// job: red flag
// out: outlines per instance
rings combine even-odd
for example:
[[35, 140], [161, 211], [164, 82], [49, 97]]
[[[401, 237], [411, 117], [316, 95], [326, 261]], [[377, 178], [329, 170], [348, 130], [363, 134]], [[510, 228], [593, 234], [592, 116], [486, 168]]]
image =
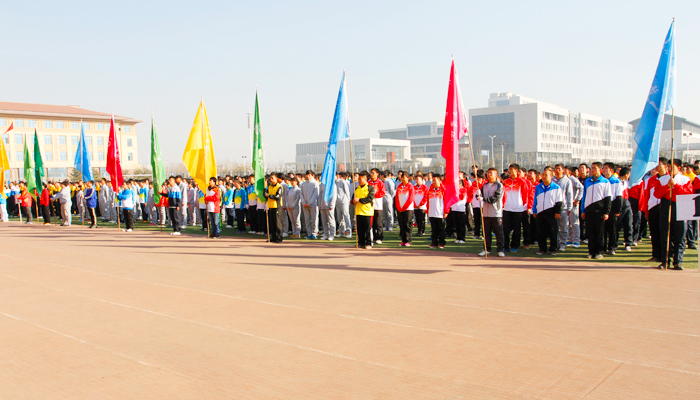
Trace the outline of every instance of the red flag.
[[450, 206], [459, 200], [459, 141], [467, 132], [467, 119], [462, 101], [454, 59], [452, 61], [449, 84], [441, 154], [446, 159], [445, 170], [445, 178], [443, 182], [445, 189], [445, 210], [448, 210]]
[[10, 131], [11, 130], [13, 130], [14, 122], [13, 120], [10, 126], [5, 132], [6, 133]]
[[124, 183], [120, 161], [120, 155], [117, 141], [115, 124], [114, 120], [114, 116], [112, 116], [109, 136], [106, 169], [107, 173], [110, 175], [112, 186], [115, 191], [119, 191], [119, 187]]

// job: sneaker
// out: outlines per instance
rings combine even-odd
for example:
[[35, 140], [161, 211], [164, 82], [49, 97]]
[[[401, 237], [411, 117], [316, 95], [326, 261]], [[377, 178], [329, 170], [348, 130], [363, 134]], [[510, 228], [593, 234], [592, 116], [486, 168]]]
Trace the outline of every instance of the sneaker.
[[212, 239], [218, 239], [221, 237], [217, 236], [213, 236]]
[[45, 225], [52, 225], [49, 223], [44, 223], [43, 225], [47, 226]]
[[579, 243], [575, 243], [571, 245], [573, 246], [572, 247], [576, 248], [580, 248], [580, 244]]
[[585, 239], [584, 242], [586, 244], [588, 244], [588, 239]]
[[225, 229], [226, 228], [229, 228], [230, 229], [234, 227], [230, 225], [226, 225]]
[[375, 244], [382, 244], [382, 240], [377, 240], [376, 239]]
[[676, 264], [678, 265], [674, 265], [673, 269], [676, 270], [684, 270], [684, 267], [680, 264]]
[[487, 251], [483, 250], [478, 254], [480, 257], [484, 257], [490, 254], [490, 252], [485, 252]]
[[537, 254], [535, 255], [541, 255], [546, 254], [544, 252], [540, 251], [539, 251], [535, 253]]
[[553, 251], [551, 252], [550, 253], [551, 256], [556, 256], [557, 254], [557, 252]]
[[321, 239], [322, 240], [328, 240], [328, 236], [324, 235], [323, 235]]
[[179, 232], [171, 232], [170, 234], [174, 236], [178, 236], [182, 234]]
[[405, 243], [405, 247], [411, 247], [411, 243]]
[[525, 245], [522, 247], [526, 250], [530, 249], [529, 248], [529, 245]]
[[568, 241], [566, 242], [566, 246], [570, 246], [574, 243]]
[[311, 238], [313, 240], [317, 240], [318, 238], [318, 236], [316, 235], [312, 235]]
[[351, 239], [352, 238], [352, 234], [350, 233], [349, 233], [345, 236], [347, 239]]
[[631, 252], [632, 250], [631, 246], [626, 246], [625, 249], [627, 252]]
[[286, 232], [282, 234], [282, 237], [285, 238], [289, 236], [288, 233], [286, 233]]
[[617, 254], [615, 253], [617, 252], [613, 249], [614, 250], [610, 250], [608, 253], [608, 254], [613, 255]]
[[331, 241], [335, 240], [334, 239], [334, 237], [330, 237], [326, 240]]
[[601, 254], [597, 254], [594, 258], [598, 260], [602, 259], [605, 257]]
[[393, 227], [391, 227], [387, 230], [389, 231], [393, 231]]
[[566, 246], [565, 245], [561, 245], [558, 250], [558, 251], [563, 252], [566, 250]]
[[401, 241], [400, 246], [405, 246], [405, 244], [406, 243], [402, 242]]
[[519, 250], [517, 248], [513, 248], [509, 250], [511, 251], [509, 252], [515, 253]]
[[589, 254], [585, 257], [588, 259], [592, 259], [593, 257], [593, 256]]
[[461, 240], [455, 240], [456, 245], [457, 244], [462, 244], [466, 242], [462, 240]]
[[636, 247], [637, 245], [638, 247], [638, 243], [637, 242], [633, 242], [633, 244], [632, 245]]
[[661, 263], [657, 268], [663, 270], [666, 268], [665, 264]]
[[439, 248], [440, 249], [444, 249], [445, 246], [444, 245], [440, 245]]
[[256, 232], [251, 230], [251, 231], [248, 232], [251, 234], [256, 234]]
[[505, 257], [505, 253], [503, 252], [498, 252], [498, 257]]
[[436, 248], [439, 246], [431, 244], [427, 246], [430, 248]]

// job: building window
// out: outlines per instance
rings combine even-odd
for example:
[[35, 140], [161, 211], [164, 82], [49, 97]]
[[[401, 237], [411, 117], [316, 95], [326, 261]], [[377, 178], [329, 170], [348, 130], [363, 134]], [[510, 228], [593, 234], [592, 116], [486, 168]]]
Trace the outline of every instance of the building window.
[[9, 135], [7, 134], [3, 134], [2, 137], [4, 144], [9, 144]]
[[66, 145], [66, 136], [62, 135], [60, 135], [59, 138], [59, 145]]
[[131, 126], [124, 126], [124, 132], [126, 133], [130, 133], [131, 131]]
[[52, 156], [52, 152], [48, 151], [49, 152], [45, 152], [45, 157], [43, 157], [47, 160], [45, 161], [53, 161]]
[[133, 153], [128, 153], [127, 158], [128, 161], [133, 161]]
[[15, 119], [14, 122], [14, 127], [16, 128], [20, 127], [24, 127], [24, 120], [22, 119]]
[[30, 128], [36, 128], [36, 120], [27, 120], [27, 126]]
[[62, 121], [56, 121], [56, 128], [59, 129], [64, 129], [64, 122]]
[[6, 119], [4, 118], [0, 118], [0, 126], [6, 126]]
[[132, 139], [128, 138], [127, 141], [127, 147], [132, 147]]
[[16, 161], [20, 162], [24, 161], [23, 154], [23, 152], [21, 151], [16, 151]]
[[88, 152], [88, 159], [91, 161], [93, 161], [93, 156], [92, 152]]
[[15, 135], [15, 144], [23, 144], [23, 135]]
[[91, 136], [87, 136], [86, 135], [85, 140], [86, 145], [90, 145], [91, 147], [92, 143], [92, 138]]
[[102, 137], [97, 137], [97, 145], [99, 146], [103, 146], [104, 144], [104, 138]]
[[89, 123], [85, 122], [83, 122], [83, 129], [85, 130], [89, 130]]
[[78, 122], [71, 122], [71, 129], [78, 130], [80, 129], [80, 123]]
[[67, 161], [67, 153], [65, 152], [60, 152], [60, 161]]
[[104, 152], [98, 152], [98, 161], [103, 161], [105, 160], [104, 156]]
[[105, 124], [103, 123], [96, 123], [96, 130], [105, 130]]
[[77, 136], [71, 136], [71, 139], [72, 145], [77, 146], [79, 143], [79, 137]]
[[46, 129], [51, 129], [53, 128], [53, 124], [52, 121], [45, 121], [47, 120], [43, 121], [43, 127]]
[[52, 136], [50, 135], [45, 135], [44, 138], [45, 145], [52, 145]]

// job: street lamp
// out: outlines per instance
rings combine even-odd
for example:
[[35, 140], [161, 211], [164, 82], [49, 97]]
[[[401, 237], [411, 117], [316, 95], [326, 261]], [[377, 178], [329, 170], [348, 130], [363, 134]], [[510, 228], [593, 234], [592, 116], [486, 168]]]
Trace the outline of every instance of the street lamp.
[[247, 174], [247, 170], [246, 163], [247, 156], [243, 155], [242, 158], [243, 162], [242, 160], [243, 166], [244, 174]]
[[[493, 140], [498, 136], [496, 135], [492, 135], [494, 136], [489, 135], [489, 136], [491, 140], [491, 154], [494, 154], [494, 144]], [[495, 159], [491, 158], [491, 165], [493, 168], [494, 164], [494, 160]]]
[[504, 167], [504, 148], [506, 144], [505, 142], [502, 142], [498, 144], [502, 147], [502, 152], [501, 167], [501, 171], [503, 171]]

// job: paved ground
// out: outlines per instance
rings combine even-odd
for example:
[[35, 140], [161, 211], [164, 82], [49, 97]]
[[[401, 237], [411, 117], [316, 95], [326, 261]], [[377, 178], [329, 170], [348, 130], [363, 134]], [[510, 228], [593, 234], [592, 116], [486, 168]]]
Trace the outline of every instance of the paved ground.
[[511, 258], [486, 260], [459, 254], [379, 249], [363, 251], [317, 243], [268, 244], [254, 239], [209, 240], [200, 236], [173, 237], [151, 232], [118, 233], [114, 230], [31, 226], [0, 223], [0, 399], [134, 399], [389, 398], [604, 399], [679, 399], [700, 397], [700, 272], [660, 271], [637, 266], [589, 264]]

